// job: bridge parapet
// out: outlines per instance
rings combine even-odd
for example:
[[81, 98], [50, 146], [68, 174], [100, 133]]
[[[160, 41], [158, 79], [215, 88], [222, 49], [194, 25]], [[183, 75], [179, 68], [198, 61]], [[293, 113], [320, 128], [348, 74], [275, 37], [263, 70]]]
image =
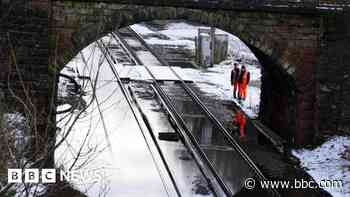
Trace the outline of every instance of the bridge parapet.
[[[88, 2], [112, 3], [125, 4], [140, 5], [163, 6], [184, 7], [201, 9], [224, 9], [228, 10], [247, 9], [255, 10], [260, 9], [274, 9], [277, 11], [293, 10], [298, 11], [308, 11], [329, 10], [327, 11], [342, 10], [346, 7], [350, 7], [350, 2], [347, 0], [93, 0]], [[62, 2], [70, 2], [72, 1], [64, 0]], [[56, 1], [61, 1], [63, 0], [53, 0]]]

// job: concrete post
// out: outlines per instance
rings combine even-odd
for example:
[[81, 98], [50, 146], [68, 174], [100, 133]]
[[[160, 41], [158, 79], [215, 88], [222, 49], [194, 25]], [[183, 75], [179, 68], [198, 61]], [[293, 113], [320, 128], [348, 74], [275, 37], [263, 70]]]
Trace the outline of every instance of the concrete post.
[[211, 27], [210, 30], [210, 38], [211, 44], [210, 48], [211, 52], [210, 66], [213, 66], [214, 65], [215, 53], [215, 29], [216, 31], [215, 27]]

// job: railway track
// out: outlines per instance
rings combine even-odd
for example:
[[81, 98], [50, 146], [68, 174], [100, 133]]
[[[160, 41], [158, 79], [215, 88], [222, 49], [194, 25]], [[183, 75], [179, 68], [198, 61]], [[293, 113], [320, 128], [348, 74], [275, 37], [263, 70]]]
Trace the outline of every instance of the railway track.
[[[168, 65], [164, 60], [155, 53], [139, 35], [130, 28], [126, 28], [122, 33], [116, 32], [111, 35], [114, 40], [122, 50], [124, 55], [133, 63], [129, 65], [143, 65], [148, 73], [151, 77], [151, 88], [156, 95], [159, 101], [167, 113], [178, 133], [181, 139], [192, 154], [203, 173], [206, 177], [209, 184], [213, 182], [210, 177], [214, 177], [215, 181], [222, 189], [226, 196], [233, 196], [242, 185], [243, 179], [253, 177], [259, 181], [267, 179], [255, 163], [219, 121], [209, 110], [206, 106], [194, 92], [178, 74], [175, 70]], [[183, 96], [189, 98], [189, 105], [198, 112], [204, 116], [204, 120], [210, 125], [208, 128], [212, 128], [215, 140], [210, 143], [218, 147], [223, 147], [226, 151], [224, 156], [237, 162], [241, 169], [237, 168], [235, 172], [228, 174], [225, 172], [220, 172], [217, 161], [210, 156], [208, 148], [204, 149], [205, 145], [201, 140], [201, 136], [196, 135], [197, 131], [191, 125], [184, 115], [179, 109], [174, 99], [170, 97], [168, 93], [150, 69], [151, 65], [146, 65], [137, 55], [134, 48], [129, 45], [127, 40], [140, 43], [136, 46], [142, 50], [148, 52], [158, 60], [160, 65], [169, 66], [169, 70], [177, 77], [176, 84], [179, 88], [183, 90]], [[121, 64], [117, 59], [117, 54], [113, 52], [115, 44], [110, 46], [103, 46], [106, 56], [106, 58], [110, 60], [109, 64]], [[235, 173], [243, 177], [238, 183], [232, 184], [231, 178], [235, 177]], [[281, 196], [276, 190], [266, 190], [270, 196]], [[129, 87], [129, 92], [133, 91]], [[203, 161], [206, 167], [203, 166]]]

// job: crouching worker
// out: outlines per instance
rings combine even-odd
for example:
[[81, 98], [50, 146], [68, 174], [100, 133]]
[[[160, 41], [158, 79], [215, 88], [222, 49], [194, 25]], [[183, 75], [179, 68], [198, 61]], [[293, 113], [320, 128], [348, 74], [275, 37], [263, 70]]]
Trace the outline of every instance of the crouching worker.
[[233, 117], [233, 121], [232, 119], [233, 124], [235, 124], [239, 126], [239, 130], [240, 138], [244, 138], [245, 136], [246, 120], [246, 118], [244, 114], [240, 111], [238, 111]]

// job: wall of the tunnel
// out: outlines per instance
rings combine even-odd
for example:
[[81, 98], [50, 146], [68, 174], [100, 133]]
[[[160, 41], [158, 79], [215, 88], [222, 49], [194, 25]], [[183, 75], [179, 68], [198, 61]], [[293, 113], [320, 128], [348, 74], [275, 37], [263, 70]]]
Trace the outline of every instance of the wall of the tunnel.
[[[320, 35], [319, 40], [311, 44], [305, 43], [300, 46], [301, 55], [299, 57], [301, 61], [297, 66], [293, 77], [295, 80], [295, 96], [291, 97], [279, 88], [275, 85], [282, 82], [271, 73], [271, 69], [263, 69], [262, 85], [261, 106], [259, 117], [268, 125], [282, 136], [286, 136], [285, 133], [291, 133], [292, 136], [286, 135], [291, 140], [313, 142], [316, 136], [325, 133], [346, 132], [350, 132], [350, 52], [348, 49], [350, 45], [350, 25], [346, 22], [350, 19], [348, 10], [347, 12], [335, 14], [326, 14], [321, 18]], [[261, 64], [272, 64], [264, 57], [260, 57]]]
[[322, 19], [323, 29], [321, 43], [321, 48], [320, 61], [317, 73], [318, 82], [317, 87], [317, 101], [319, 112], [319, 128], [322, 133], [333, 133], [338, 131], [343, 132], [350, 132], [350, 52], [349, 48], [350, 44], [350, 25], [348, 21], [350, 20], [350, 11], [349, 11], [340, 14], [324, 15]]
[[[3, 8], [1, 14], [0, 35], [0, 87], [4, 94], [6, 104], [9, 112], [17, 111], [22, 113], [27, 117], [27, 122], [31, 127], [31, 136], [36, 136], [31, 142], [28, 157], [32, 156], [35, 159], [48, 151], [48, 135], [55, 136], [55, 131], [53, 129], [54, 116], [51, 112], [50, 103], [53, 96], [52, 87], [55, 83], [52, 80], [52, 76], [48, 73], [49, 57], [49, 41], [48, 37], [49, 33], [49, 0], [31, 1], [16, 0], [7, 2], [7, 4], [2, 3]], [[53, 165], [52, 161], [49, 165]], [[54, 160], [51, 157], [50, 161]]]
[[[55, 119], [47, 120], [51, 112], [50, 106], [52, 99], [52, 82], [53, 78], [49, 70], [54, 63], [61, 64], [67, 63], [78, 51], [95, 39], [99, 38], [108, 30], [113, 30], [114, 25], [124, 26], [145, 19], [184, 18], [207, 24], [212, 24], [231, 33], [235, 33], [246, 41], [262, 49], [281, 63], [290, 63], [284, 65], [286, 70], [292, 69], [297, 66], [296, 72], [292, 74], [300, 91], [291, 95], [284, 89], [291, 89], [290, 85], [279, 78], [279, 74], [264, 68], [261, 112], [261, 118], [272, 128], [283, 136], [294, 138], [298, 133], [299, 141], [304, 141], [304, 134], [311, 138], [318, 129], [322, 131], [350, 130], [350, 51], [346, 49], [350, 46], [348, 16], [323, 16], [323, 31], [321, 58], [317, 68], [315, 62], [318, 45], [311, 44], [318, 35], [317, 16], [311, 16], [276, 13], [225, 11], [212, 12], [182, 8], [157, 7], [136, 7], [124, 5], [108, 5], [83, 3], [55, 1], [43, 0], [25, 0], [27, 6], [24, 11], [22, 5], [21, 10], [12, 10], [14, 14], [9, 18], [0, 24], [0, 86], [5, 92], [7, 103], [13, 103], [13, 106], [20, 106], [9, 91], [7, 81], [9, 75], [12, 89], [20, 97], [25, 100], [29, 97], [38, 116], [38, 122], [35, 126], [43, 136], [47, 136], [49, 122]], [[10, 58], [9, 35], [15, 52], [15, 62]], [[6, 15], [4, 4], [1, 0], [2, 16]], [[14, 62], [18, 65], [20, 76], [14, 68]], [[273, 64], [262, 58], [262, 63], [268, 65]], [[50, 16], [51, 9], [54, 13], [54, 21]], [[78, 45], [73, 46], [74, 38]], [[26, 88], [27, 92], [23, 91], [23, 83]], [[41, 145], [38, 149], [46, 149]], [[53, 49], [52, 45], [59, 46]], [[21, 83], [19, 76], [23, 77]], [[57, 62], [53, 60], [58, 57]]]
[[300, 51], [300, 61], [293, 73], [288, 73], [279, 66], [268, 56], [256, 50], [254, 50], [259, 60], [263, 67], [262, 76], [261, 102], [260, 107], [259, 118], [267, 125], [284, 138], [291, 143], [299, 145], [303, 144], [312, 143], [317, 133], [317, 129], [316, 125], [318, 112], [317, 107], [315, 104], [316, 96], [316, 84], [315, 71], [317, 59], [317, 40], [299, 46]]
[[[207, 25], [214, 25], [241, 38], [247, 44], [255, 47], [268, 56], [276, 67], [289, 74], [306, 93], [297, 95], [292, 99], [275, 89], [270, 92], [266, 90], [266, 98], [276, 99], [264, 103], [262, 112], [266, 112], [267, 122], [280, 133], [293, 133], [297, 143], [303, 143], [311, 141], [303, 135], [314, 134], [314, 113], [310, 112], [314, 109], [314, 87], [304, 87], [310, 80], [314, 83], [313, 71], [316, 59], [315, 52], [318, 48], [317, 42], [319, 31], [319, 18], [316, 14], [304, 15], [283, 13], [253, 12], [236, 11], [232, 12], [224, 11], [197, 10], [185, 8], [140, 6], [116, 4], [96, 4], [89, 2], [59, 2], [55, 1], [53, 5], [53, 35], [57, 40], [58, 64], [64, 65], [81, 49], [100, 37], [105, 33], [119, 27], [130, 25], [141, 21], [175, 19], [183, 19]], [[265, 109], [266, 103], [281, 103], [278, 107], [270, 104]], [[277, 79], [273, 79], [273, 88], [278, 87]], [[287, 113], [286, 118], [281, 120], [281, 113]], [[291, 100], [298, 102], [298, 105], [291, 105]], [[285, 103], [289, 103], [286, 108], [281, 108]], [[274, 78], [278, 78], [278, 74], [274, 74]]]
[[274, 85], [277, 81], [268, 71], [264, 70], [262, 77], [261, 102], [260, 107], [259, 118], [268, 126], [289, 142], [293, 141], [294, 131], [295, 113], [292, 111], [296, 104], [292, 102], [293, 99], [286, 94], [279, 91]]
[[296, 99], [296, 89], [295, 82], [294, 78], [283, 70], [274, 62], [266, 55], [257, 49], [253, 47], [251, 48], [258, 58], [261, 65], [262, 65], [261, 90], [260, 100], [259, 119], [265, 124], [290, 143], [294, 141], [295, 136], [296, 124], [296, 110], [297, 106]]
[[[292, 45], [303, 38], [302, 42], [307, 42], [308, 37], [314, 37], [317, 33], [314, 27], [314, 23], [318, 23], [317, 16], [305, 16], [297, 14], [289, 14], [269, 12], [247, 11], [207, 10], [173, 7], [140, 6], [134, 5], [97, 3], [87, 2], [68, 2], [54, 1], [52, 5], [53, 16], [52, 20], [53, 36], [58, 40], [57, 45], [59, 60], [63, 64], [75, 56], [78, 51], [100, 37], [116, 28], [147, 21], [156, 20], [182, 19], [210, 26], [214, 26], [231, 33], [237, 36], [246, 42], [255, 46], [274, 58], [287, 69], [292, 69], [296, 62], [293, 53], [299, 50]], [[72, 54], [68, 54], [71, 50]]]

